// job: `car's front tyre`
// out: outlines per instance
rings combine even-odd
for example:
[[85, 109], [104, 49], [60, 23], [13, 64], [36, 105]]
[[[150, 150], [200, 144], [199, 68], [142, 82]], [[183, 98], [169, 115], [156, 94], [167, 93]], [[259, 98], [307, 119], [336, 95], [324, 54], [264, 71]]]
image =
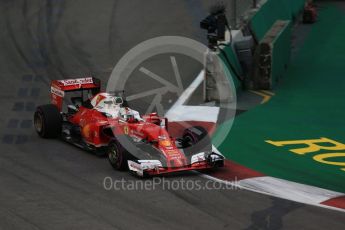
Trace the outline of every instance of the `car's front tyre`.
[[184, 146], [187, 147], [195, 145], [201, 142], [202, 140], [207, 139], [208, 142], [209, 140], [208, 133], [206, 129], [200, 126], [194, 126], [185, 130], [182, 137]]
[[107, 151], [108, 159], [113, 168], [117, 170], [123, 171], [127, 169], [128, 168], [127, 159], [127, 153], [122, 147], [118, 141], [114, 140], [109, 143]]

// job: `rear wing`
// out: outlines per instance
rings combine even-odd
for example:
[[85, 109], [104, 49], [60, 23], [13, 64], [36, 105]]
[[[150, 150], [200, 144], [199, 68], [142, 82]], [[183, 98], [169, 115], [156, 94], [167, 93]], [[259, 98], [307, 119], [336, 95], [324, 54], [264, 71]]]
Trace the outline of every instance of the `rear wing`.
[[91, 77], [88, 77], [84, 78], [71, 79], [57, 80], [53, 80], [51, 83], [51, 103], [57, 106], [61, 112], [62, 107], [63, 99], [65, 95], [65, 92], [79, 91], [88, 90], [92, 90], [95, 94], [99, 92], [100, 92], [101, 84], [100, 80], [96, 78]]

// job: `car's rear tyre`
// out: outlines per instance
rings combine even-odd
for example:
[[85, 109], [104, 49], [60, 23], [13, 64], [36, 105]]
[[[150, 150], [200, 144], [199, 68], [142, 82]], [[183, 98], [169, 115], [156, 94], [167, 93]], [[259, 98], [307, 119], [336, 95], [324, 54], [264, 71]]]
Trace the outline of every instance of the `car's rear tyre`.
[[38, 106], [34, 115], [34, 125], [35, 129], [39, 136], [43, 138], [54, 138], [58, 137], [61, 133], [62, 127], [62, 118], [59, 110], [56, 106], [51, 104], [47, 104], [47, 105]]
[[128, 155], [126, 151], [121, 145], [118, 141], [114, 140], [109, 143], [107, 151], [108, 159], [113, 168], [117, 170], [123, 171], [127, 169], [128, 169], [127, 158], [128, 158], [127, 155]]

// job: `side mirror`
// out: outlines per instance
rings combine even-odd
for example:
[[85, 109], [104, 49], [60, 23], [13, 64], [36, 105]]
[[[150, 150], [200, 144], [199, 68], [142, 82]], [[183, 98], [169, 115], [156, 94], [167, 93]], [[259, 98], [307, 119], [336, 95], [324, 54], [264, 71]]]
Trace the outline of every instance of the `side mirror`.
[[67, 109], [68, 107], [68, 113], [70, 114], [74, 114], [78, 112], [78, 108], [74, 105], [68, 105]]

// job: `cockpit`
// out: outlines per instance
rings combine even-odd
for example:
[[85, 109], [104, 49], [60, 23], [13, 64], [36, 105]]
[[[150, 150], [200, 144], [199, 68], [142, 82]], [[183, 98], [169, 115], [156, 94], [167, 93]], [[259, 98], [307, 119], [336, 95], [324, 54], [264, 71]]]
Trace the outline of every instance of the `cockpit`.
[[140, 115], [138, 111], [133, 110], [127, 107], [122, 107], [120, 110], [120, 119], [127, 122], [132, 123], [140, 121], [144, 121], [143, 120]]
[[106, 93], [100, 93], [95, 96], [91, 101], [91, 106], [92, 104], [93, 108], [111, 118], [115, 118], [119, 116], [119, 114], [123, 101], [122, 97], [116, 96]]
[[106, 116], [110, 118], [119, 118], [123, 121], [128, 122], [136, 122], [144, 120], [140, 116], [139, 112], [126, 107], [124, 101], [122, 97], [107, 93], [100, 93], [96, 95], [91, 99], [91, 104], [93, 108], [102, 113]]

